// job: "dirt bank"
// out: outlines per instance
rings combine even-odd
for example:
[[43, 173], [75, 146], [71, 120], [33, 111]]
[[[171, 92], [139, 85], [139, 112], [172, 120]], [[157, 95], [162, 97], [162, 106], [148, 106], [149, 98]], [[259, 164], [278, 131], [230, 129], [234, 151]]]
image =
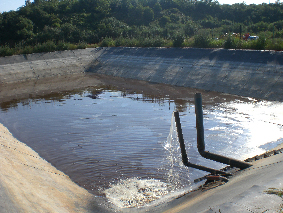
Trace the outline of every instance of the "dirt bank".
[[94, 202], [93, 196], [84, 189], [80, 187], [70, 180], [68, 176], [58, 170], [49, 163], [43, 159], [34, 151], [30, 148], [13, 137], [7, 128], [0, 124], [0, 167], [1, 171], [0, 176], [0, 181], [1, 191], [4, 200], [1, 199], [1, 206], [5, 205], [1, 212], [52, 212], [94, 212], [96, 206]]

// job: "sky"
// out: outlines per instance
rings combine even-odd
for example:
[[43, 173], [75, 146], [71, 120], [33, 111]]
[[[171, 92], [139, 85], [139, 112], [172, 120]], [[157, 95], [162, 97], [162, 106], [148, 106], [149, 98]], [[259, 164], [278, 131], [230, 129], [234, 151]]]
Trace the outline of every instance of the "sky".
[[[16, 10], [20, 7], [25, 5], [25, 0], [0, 0], [0, 12], [7, 12], [11, 10]], [[247, 4], [253, 4], [270, 3], [275, 3], [276, 0], [219, 0], [217, 1], [221, 4], [230, 4], [241, 3], [245, 2]], [[33, 2], [33, 0], [30, 1]]]

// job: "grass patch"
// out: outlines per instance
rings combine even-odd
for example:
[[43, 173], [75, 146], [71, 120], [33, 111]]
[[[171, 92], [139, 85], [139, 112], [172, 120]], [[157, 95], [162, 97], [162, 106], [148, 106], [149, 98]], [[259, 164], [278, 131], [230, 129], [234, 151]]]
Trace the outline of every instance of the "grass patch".
[[275, 194], [281, 197], [283, 197], [283, 189], [272, 188], [268, 188], [270, 189], [264, 191], [265, 193], [270, 194]]

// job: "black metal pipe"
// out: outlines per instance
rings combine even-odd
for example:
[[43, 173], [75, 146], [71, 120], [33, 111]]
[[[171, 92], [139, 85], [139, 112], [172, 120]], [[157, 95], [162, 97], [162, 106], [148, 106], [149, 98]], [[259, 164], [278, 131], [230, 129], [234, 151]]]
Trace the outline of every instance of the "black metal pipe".
[[183, 136], [181, 126], [179, 115], [179, 113], [178, 111], [174, 111], [174, 114], [175, 120], [178, 136], [179, 141], [181, 150], [182, 157], [182, 161], [185, 166], [194, 168], [208, 172], [213, 174], [217, 174], [226, 175], [226, 176], [231, 175], [226, 173], [225, 172], [213, 169], [207, 167], [194, 164], [189, 162], [188, 159], [186, 152]]
[[205, 150], [204, 135], [203, 119], [202, 102], [201, 93], [196, 93], [195, 96], [195, 109], [196, 119], [197, 137], [197, 147], [199, 152], [201, 152]]
[[181, 126], [179, 115], [179, 112], [178, 111], [174, 111], [175, 122], [177, 130], [178, 137], [181, 151], [182, 156], [182, 160], [184, 164], [188, 164], [188, 158], [186, 152], [183, 136]]
[[196, 93], [195, 96], [195, 110], [196, 118], [197, 138], [197, 144], [198, 150], [201, 155], [202, 156], [208, 159], [230, 165], [232, 167], [236, 167], [242, 169], [243, 169], [247, 168], [251, 166], [251, 164], [241, 161], [231, 158], [216, 154], [205, 151], [204, 133], [203, 120], [202, 100], [201, 93]]

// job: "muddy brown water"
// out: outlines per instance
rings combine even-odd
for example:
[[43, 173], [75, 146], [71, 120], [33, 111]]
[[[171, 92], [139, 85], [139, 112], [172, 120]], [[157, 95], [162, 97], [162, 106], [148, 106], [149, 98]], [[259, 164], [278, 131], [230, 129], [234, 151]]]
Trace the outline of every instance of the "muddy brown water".
[[[144, 188], [151, 188], [147, 192], [148, 197], [153, 196], [152, 200], [158, 199], [164, 195], [174, 194], [176, 196], [195, 187], [194, 180], [207, 173], [198, 170], [187, 168], [182, 165], [179, 147], [171, 123], [172, 114], [174, 110], [180, 111], [181, 122], [189, 160], [194, 163], [218, 169], [226, 165], [207, 160], [202, 158], [197, 151], [194, 106], [193, 97], [196, 92], [201, 92], [203, 96], [203, 104], [206, 150], [242, 160], [264, 152], [283, 142], [283, 129], [282, 125], [283, 117], [282, 103], [261, 100], [193, 89], [128, 80], [107, 78], [97, 86], [97, 79], [101, 80], [102, 76], [94, 76], [92, 84], [72, 90], [56, 91], [42, 94], [30, 92], [29, 98], [14, 98], [10, 96], [1, 100], [0, 122], [4, 124], [13, 134], [19, 140], [27, 144], [58, 169], [69, 175], [72, 180], [106, 202], [109, 200], [119, 207], [128, 207], [134, 202], [132, 196], [141, 192], [145, 195]], [[143, 206], [142, 201], [136, 202], [134, 206]], [[155, 185], [158, 189], [159, 195], [154, 190]], [[149, 198], [145, 203], [151, 202]]]

